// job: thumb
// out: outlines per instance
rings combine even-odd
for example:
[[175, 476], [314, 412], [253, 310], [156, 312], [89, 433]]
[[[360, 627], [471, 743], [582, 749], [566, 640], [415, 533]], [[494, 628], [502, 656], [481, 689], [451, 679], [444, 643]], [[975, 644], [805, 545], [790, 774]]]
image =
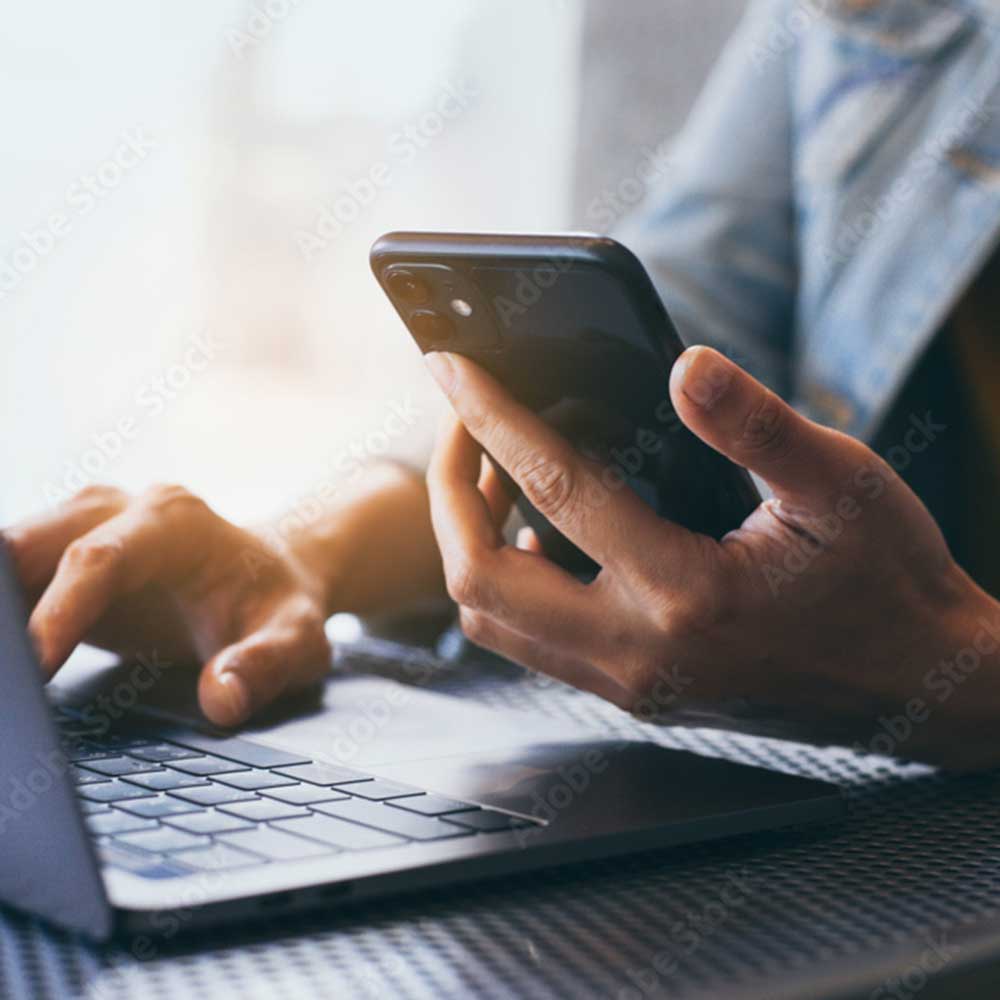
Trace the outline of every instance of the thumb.
[[725, 456], [763, 478], [778, 497], [800, 501], [821, 500], [842, 489], [856, 470], [871, 456], [863, 444], [843, 434], [820, 426], [800, 415], [783, 400], [717, 351], [700, 346], [687, 349], [674, 365], [670, 379], [670, 395], [678, 416], [693, 433]]
[[319, 681], [330, 671], [331, 651], [321, 621], [272, 622], [217, 653], [202, 670], [198, 687], [199, 702], [204, 713], [215, 724], [227, 727], [238, 725], [285, 693], [306, 688]]

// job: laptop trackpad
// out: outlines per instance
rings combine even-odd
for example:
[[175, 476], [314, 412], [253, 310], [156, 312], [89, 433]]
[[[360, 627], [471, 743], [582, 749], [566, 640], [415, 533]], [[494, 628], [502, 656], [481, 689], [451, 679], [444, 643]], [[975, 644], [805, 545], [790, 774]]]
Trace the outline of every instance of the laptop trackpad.
[[463, 699], [372, 676], [346, 675], [334, 678], [326, 685], [320, 707], [286, 716], [275, 723], [264, 722], [244, 729], [241, 736], [319, 757], [328, 761], [381, 773], [384, 766], [486, 752], [499, 757], [506, 750], [530, 743], [557, 740], [573, 740], [593, 735], [572, 722], [561, 722], [536, 714], [488, 707]]
[[779, 815], [792, 805], [798, 815], [785, 817], [786, 822], [817, 819], [841, 812], [837, 789], [828, 784], [636, 741], [599, 740], [594, 741], [529, 744], [505, 754], [490, 753], [377, 768], [380, 775], [403, 782], [421, 784], [432, 791], [552, 822], [569, 823], [578, 831], [592, 835], [673, 824], [690, 825], [711, 817], [727, 817], [730, 833], [739, 828], [741, 814], [748, 818], [772, 811]]

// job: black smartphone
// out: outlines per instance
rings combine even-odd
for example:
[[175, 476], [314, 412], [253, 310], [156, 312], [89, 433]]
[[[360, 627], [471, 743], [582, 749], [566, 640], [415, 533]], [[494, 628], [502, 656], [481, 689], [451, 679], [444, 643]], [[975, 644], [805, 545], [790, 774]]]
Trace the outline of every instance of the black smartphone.
[[[539, 236], [397, 232], [379, 237], [369, 253], [373, 272], [422, 352], [445, 350], [466, 355], [484, 367], [517, 398], [562, 433], [581, 453], [601, 465], [599, 491], [632, 488], [664, 518], [718, 539], [740, 525], [761, 500], [749, 474], [694, 436], [679, 420], [668, 397], [669, 372], [684, 346], [644, 267], [627, 248], [610, 238], [587, 235]], [[577, 575], [592, 576], [600, 568], [534, 511], [501, 468], [501, 477], [550, 558]]]

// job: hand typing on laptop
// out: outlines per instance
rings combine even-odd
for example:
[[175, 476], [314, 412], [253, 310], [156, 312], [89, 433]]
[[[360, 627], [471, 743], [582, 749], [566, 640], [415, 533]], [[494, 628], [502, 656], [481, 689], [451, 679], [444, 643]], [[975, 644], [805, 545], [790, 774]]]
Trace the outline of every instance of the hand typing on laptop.
[[[650, 705], [661, 719], [851, 744], [952, 765], [979, 766], [997, 761], [995, 731], [1000, 705], [994, 674], [1000, 628], [997, 604], [956, 565], [928, 511], [887, 464], [860, 442], [807, 421], [715, 351], [687, 352], [670, 389], [680, 418], [705, 441], [766, 479], [776, 494], [720, 543], [660, 520], [627, 488], [588, 492], [590, 470], [568, 445], [471, 363], [457, 361], [439, 377], [462, 422], [446, 429], [430, 473], [430, 496], [417, 478], [390, 465], [374, 470], [351, 497], [333, 503], [322, 516], [248, 530], [235, 527], [181, 488], [157, 488], [135, 499], [111, 489], [95, 489], [5, 534], [32, 608], [30, 627], [45, 669], [51, 675], [81, 640], [126, 654], [150, 650], [203, 663], [198, 692], [205, 715], [221, 725], [236, 725], [285, 692], [319, 680], [329, 667], [323, 620], [335, 610], [371, 614], [447, 590], [460, 606], [463, 626], [474, 641], [645, 716]], [[504, 545], [499, 528], [511, 506], [495, 474], [481, 462], [484, 447], [503, 465], [545, 515], [605, 569], [592, 585], [581, 584], [537, 553]]]
[[427, 519], [425, 493], [415, 476], [389, 466], [378, 470], [322, 523], [313, 526], [297, 517], [248, 531], [223, 520], [202, 501], [178, 486], [158, 486], [135, 498], [111, 487], [91, 487], [65, 504], [3, 533], [31, 610], [30, 628], [44, 671], [51, 677], [82, 640], [125, 656], [155, 652], [168, 661], [202, 663], [198, 699], [207, 718], [222, 726], [237, 725], [281, 695], [317, 682], [330, 670], [330, 651], [323, 627], [327, 615], [337, 610], [365, 613], [382, 601], [405, 603], [414, 588], [432, 589], [439, 573], [431, 536], [409, 538], [408, 518]]

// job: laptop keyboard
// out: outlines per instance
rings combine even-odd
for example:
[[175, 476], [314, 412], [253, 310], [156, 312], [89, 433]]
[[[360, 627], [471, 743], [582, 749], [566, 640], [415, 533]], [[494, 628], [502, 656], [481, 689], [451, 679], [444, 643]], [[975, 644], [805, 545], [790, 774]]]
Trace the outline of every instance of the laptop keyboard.
[[87, 824], [96, 841], [101, 864], [153, 879], [184, 877], [200, 871], [219, 871], [361, 851], [493, 834], [533, 825], [529, 820], [365, 774], [239, 739], [216, 739], [195, 733], [170, 733], [168, 738], [101, 732], [64, 710], [56, 710], [62, 748], [69, 762]]

